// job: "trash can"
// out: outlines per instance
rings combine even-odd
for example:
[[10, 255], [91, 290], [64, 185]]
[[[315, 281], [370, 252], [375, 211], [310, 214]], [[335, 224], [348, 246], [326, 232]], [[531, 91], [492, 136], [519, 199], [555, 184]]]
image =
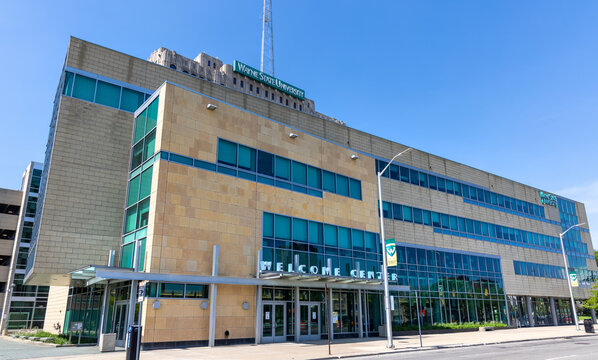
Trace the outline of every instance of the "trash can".
[[588, 333], [595, 333], [594, 327], [592, 319], [586, 319], [584, 320], [584, 324], [585, 332]]
[[137, 325], [133, 325], [128, 327], [127, 335], [126, 350], [126, 360], [136, 360], [139, 358], [138, 335], [141, 328]]

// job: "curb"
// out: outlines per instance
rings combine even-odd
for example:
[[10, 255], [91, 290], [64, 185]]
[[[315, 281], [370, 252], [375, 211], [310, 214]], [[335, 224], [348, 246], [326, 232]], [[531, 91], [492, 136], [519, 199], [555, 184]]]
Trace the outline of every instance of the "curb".
[[0, 338], [4, 340], [7, 340], [20, 343], [34, 345], [39, 345], [49, 347], [73, 347], [77, 345], [75, 344], [57, 344], [38, 341], [19, 339], [12, 338], [11, 336], [1, 336]]
[[538, 341], [562, 339], [581, 338], [592, 336], [593, 335], [572, 335], [568, 336], [562, 336], [532, 339], [513, 340], [490, 342], [485, 343], [467, 344], [442, 345], [412, 348], [396, 349], [389, 350], [382, 352], [341, 355], [331, 355], [326, 357], [310, 358], [312, 360], [348, 359], [352, 358], [374, 356], [387, 355], [401, 353], [412, 352], [458, 348], [482, 346], [503, 344], [525, 342]]

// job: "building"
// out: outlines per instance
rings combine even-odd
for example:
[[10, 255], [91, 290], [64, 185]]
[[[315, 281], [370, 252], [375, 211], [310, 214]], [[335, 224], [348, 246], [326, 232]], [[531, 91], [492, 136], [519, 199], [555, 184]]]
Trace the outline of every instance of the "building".
[[[13, 256], [13, 248], [18, 225], [19, 213], [20, 215], [22, 192], [8, 189], [0, 189], [0, 303], [4, 303], [5, 298], [10, 289], [8, 278], [11, 260]], [[0, 318], [3, 318], [5, 311], [0, 307]]]
[[[121, 344], [128, 324], [139, 322], [143, 326], [142, 343], [147, 347], [281, 341], [377, 335], [382, 321], [379, 226], [376, 172], [406, 146], [350, 128], [342, 122], [315, 112], [315, 103], [305, 98], [304, 91], [235, 61], [232, 66], [202, 53], [193, 61], [160, 47], [146, 62], [72, 37], [58, 86], [25, 280], [27, 285], [51, 285], [44, 328], [51, 331], [57, 322], [65, 332], [73, 321], [83, 321], [85, 341], [95, 342], [99, 332], [115, 332]], [[576, 223], [587, 222], [584, 204], [415, 149], [391, 165], [381, 180], [386, 237], [396, 239], [398, 264], [388, 270], [394, 304], [393, 327], [416, 323], [418, 314], [425, 323], [500, 321], [515, 326], [559, 325], [573, 322], [558, 234]], [[597, 274], [588, 225], [568, 231], [564, 240], [570, 266], [580, 279], [574, 293], [577, 299], [588, 298], [588, 287]], [[138, 304], [138, 280], [145, 295]]]
[[3, 309], [7, 309], [8, 313], [6, 320], [4, 320], [0, 329], [43, 328], [49, 288], [49, 286], [24, 285], [23, 282], [33, 229], [43, 166], [41, 163], [31, 162], [27, 167], [22, 176], [22, 182], [19, 202], [20, 208], [25, 210], [20, 212], [16, 226], [17, 230], [14, 236], [14, 243], [11, 250], [10, 266], [7, 273], [7, 283], [13, 284], [11, 295], [2, 300]]

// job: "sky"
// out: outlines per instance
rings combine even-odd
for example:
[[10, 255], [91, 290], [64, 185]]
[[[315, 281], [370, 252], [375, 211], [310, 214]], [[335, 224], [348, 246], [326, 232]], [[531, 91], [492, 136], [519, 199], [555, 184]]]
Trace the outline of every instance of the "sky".
[[[598, 63], [598, 1], [503, 0], [471, 1], [329, 1], [305, 0], [298, 2], [273, 0], [275, 76], [306, 91], [306, 97], [315, 100], [317, 111], [347, 122], [348, 126], [585, 203], [594, 242], [598, 248]], [[53, 102], [70, 35], [144, 59], [161, 45], [193, 59], [201, 51], [231, 63], [235, 60], [260, 68], [262, 0], [176, 1], [0, 1], [0, 37], [4, 54], [0, 58], [0, 72], [4, 85], [0, 89], [0, 133], [3, 149], [0, 159], [0, 187], [19, 189], [23, 171], [30, 160], [43, 161]]]

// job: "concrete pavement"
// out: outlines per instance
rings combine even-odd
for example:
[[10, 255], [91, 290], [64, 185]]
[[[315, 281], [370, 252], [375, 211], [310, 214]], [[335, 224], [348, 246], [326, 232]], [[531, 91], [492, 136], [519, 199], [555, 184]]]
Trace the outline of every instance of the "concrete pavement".
[[[317, 341], [301, 343], [285, 343], [254, 345], [217, 346], [213, 348], [201, 347], [160, 350], [142, 351], [140, 359], [144, 360], [173, 359], [244, 359], [250, 358], [292, 359], [296, 360], [326, 358], [335, 358], [415, 351], [492, 344], [559, 338], [596, 336], [596, 334], [587, 334], [583, 331], [576, 331], [574, 326], [560, 326], [558, 327], [544, 327], [512, 329], [483, 332], [474, 332], [422, 335], [424, 348], [419, 348], [419, 336], [395, 336], [394, 341], [395, 349], [389, 349], [385, 347], [386, 341], [381, 338], [363, 340], [355, 339], [334, 340], [331, 346], [331, 355], [328, 354], [327, 341]], [[65, 354], [53, 355], [49, 350], [46, 357], [40, 359], [97, 359], [108, 360], [125, 358], [123, 352], [109, 353], [77, 354], [70, 357]]]

